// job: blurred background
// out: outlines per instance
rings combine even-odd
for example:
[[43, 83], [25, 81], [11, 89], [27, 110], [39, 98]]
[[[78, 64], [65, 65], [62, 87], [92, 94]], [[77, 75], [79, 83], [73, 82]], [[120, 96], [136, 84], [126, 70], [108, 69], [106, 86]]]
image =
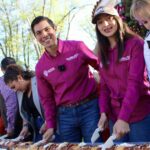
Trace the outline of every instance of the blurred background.
[[[6, 56], [10, 56], [15, 58], [19, 64], [23, 66], [28, 69], [34, 69], [36, 63], [42, 53], [42, 48], [36, 41], [30, 30], [30, 25], [34, 17], [39, 15], [43, 15], [47, 16], [53, 20], [57, 26], [57, 34], [61, 39], [78, 40], [83, 40], [92, 51], [95, 47], [96, 39], [94, 30], [95, 26], [91, 22], [92, 10], [97, 0], [0, 0], [0, 17], [1, 15], [0, 24], [0, 61]], [[118, 4], [116, 7], [119, 13], [132, 29], [144, 37], [145, 31], [142, 26], [138, 25], [135, 21], [130, 19], [130, 13], [129, 15], [130, 6], [133, 0], [118, 0]]]

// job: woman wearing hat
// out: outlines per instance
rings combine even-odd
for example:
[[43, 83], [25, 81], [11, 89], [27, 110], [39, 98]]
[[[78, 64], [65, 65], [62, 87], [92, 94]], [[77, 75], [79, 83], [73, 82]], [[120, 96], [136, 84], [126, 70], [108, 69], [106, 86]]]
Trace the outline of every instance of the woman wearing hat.
[[109, 119], [110, 130], [112, 134], [115, 134], [116, 138], [121, 142], [142, 142], [150, 141], [150, 92], [148, 89], [149, 85], [144, 71], [145, 65], [143, 54], [143, 40], [129, 29], [126, 24], [124, 24], [118, 13], [114, 7], [116, 5], [111, 1], [106, 4], [106, 1], [99, 1], [94, 8], [93, 13], [92, 23], [96, 25], [96, 31], [98, 43], [98, 52], [100, 63], [100, 74], [101, 76], [99, 104], [101, 112], [101, 116], [99, 122], [99, 126], [106, 128], [108, 121], [108, 115], [110, 120]]

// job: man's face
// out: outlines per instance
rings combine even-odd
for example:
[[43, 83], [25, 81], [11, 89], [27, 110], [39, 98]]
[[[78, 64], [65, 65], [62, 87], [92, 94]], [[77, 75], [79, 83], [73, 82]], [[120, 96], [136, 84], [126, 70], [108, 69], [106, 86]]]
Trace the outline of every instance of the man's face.
[[51, 49], [50, 48], [57, 45], [57, 43], [56, 30], [45, 20], [40, 22], [34, 26], [34, 33], [37, 40], [37, 41], [47, 49]]

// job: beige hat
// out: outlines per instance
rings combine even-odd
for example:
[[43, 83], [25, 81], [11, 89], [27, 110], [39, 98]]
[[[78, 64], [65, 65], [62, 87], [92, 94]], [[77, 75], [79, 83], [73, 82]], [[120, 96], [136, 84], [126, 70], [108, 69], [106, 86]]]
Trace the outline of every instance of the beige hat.
[[[97, 18], [97, 17], [99, 14], [103, 14], [103, 13], [112, 15], [117, 16], [119, 16], [118, 12], [115, 8], [115, 3], [112, 3], [112, 0], [106, 1], [108, 0], [102, 0], [101, 0], [97, 2], [93, 10], [92, 17], [92, 23], [95, 24], [96, 24]], [[104, 3], [103, 1], [104, 1], [106, 2]]]

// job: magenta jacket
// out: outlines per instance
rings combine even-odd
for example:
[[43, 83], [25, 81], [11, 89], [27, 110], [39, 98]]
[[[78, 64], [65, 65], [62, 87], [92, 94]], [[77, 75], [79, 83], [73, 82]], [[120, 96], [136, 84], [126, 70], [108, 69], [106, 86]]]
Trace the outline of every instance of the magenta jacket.
[[125, 42], [125, 47], [123, 55], [121, 59], [117, 63], [117, 46], [109, 51], [109, 61], [108, 66], [109, 66], [106, 70], [103, 66], [101, 62], [100, 64], [100, 68], [101, 82], [100, 91], [99, 104], [101, 111], [101, 112], [105, 112], [109, 114], [111, 119], [115, 121], [119, 119], [129, 122], [129, 123], [139, 121], [141, 120], [150, 113], [150, 91], [147, 89], [150, 87], [148, 81], [146, 80], [147, 76], [146, 76], [144, 71], [145, 69], [145, 65], [143, 53], [143, 46], [144, 42], [136, 37], [132, 38], [131, 38]]
[[86, 98], [92, 94], [96, 93], [97, 89], [97, 84], [91, 73], [89, 71], [89, 64], [93, 67], [98, 70], [99, 68], [98, 59], [87, 47], [83, 42], [79, 41], [66, 41], [58, 40], [58, 52], [56, 57], [51, 56], [46, 50], [44, 53], [41, 57], [36, 66], [36, 73], [38, 86], [38, 90], [41, 101], [44, 109], [47, 126], [49, 128], [54, 128], [56, 125], [56, 107], [62, 106], [64, 104], [69, 104], [77, 102], [82, 100]]

